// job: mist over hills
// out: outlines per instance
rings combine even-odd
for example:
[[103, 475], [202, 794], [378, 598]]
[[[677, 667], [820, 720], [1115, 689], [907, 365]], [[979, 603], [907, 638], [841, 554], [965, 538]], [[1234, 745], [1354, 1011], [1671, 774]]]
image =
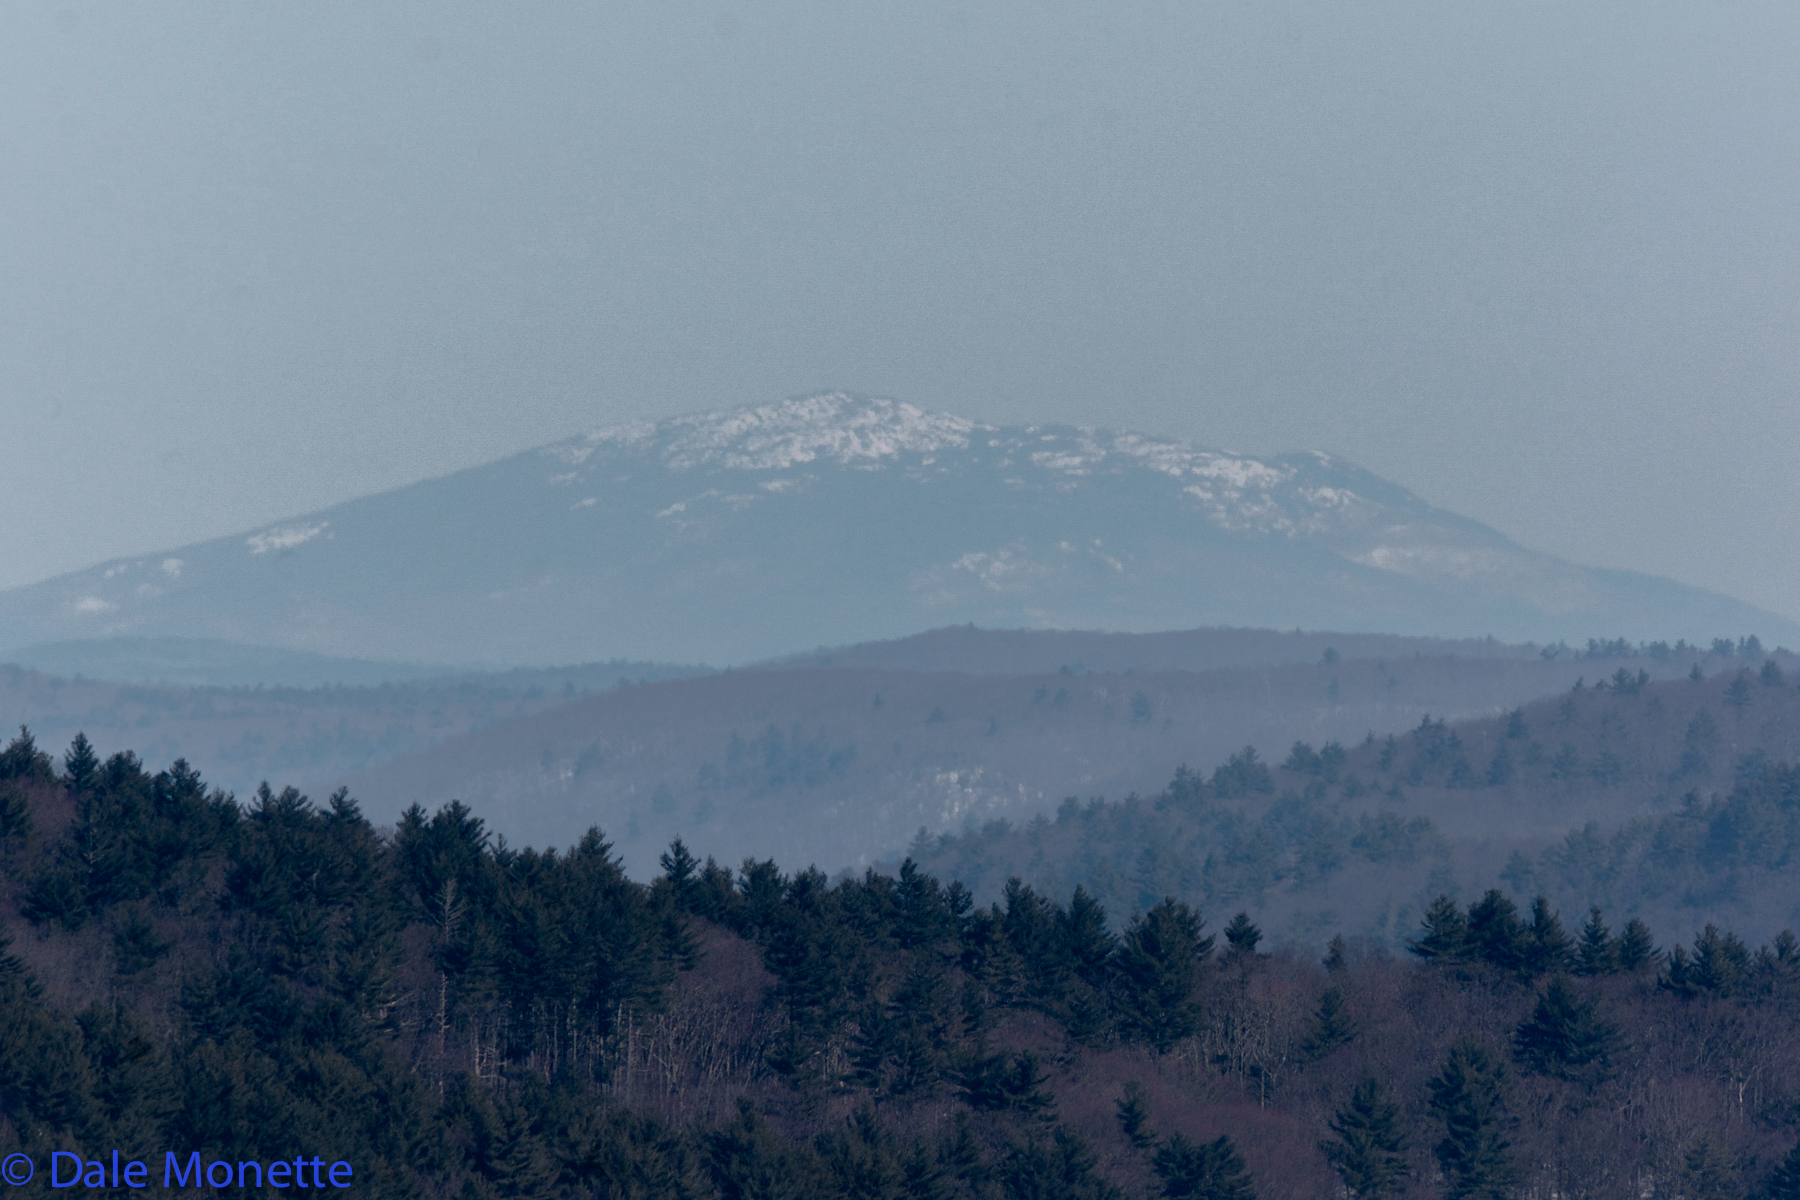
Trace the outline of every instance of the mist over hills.
[[952, 624], [1145, 631], [1211, 625], [1296, 627], [1544, 641], [1618, 635], [1647, 640], [1748, 633], [1800, 645], [1800, 625], [1722, 596], [1645, 575], [1585, 568], [1526, 550], [1484, 525], [1441, 510], [1373, 474], [1319, 452], [1257, 459], [1135, 433], [1059, 426], [996, 426], [899, 403], [835, 393], [606, 430], [238, 535], [105, 564], [0, 594], [0, 631], [10, 647], [102, 637], [206, 638], [348, 657], [419, 663], [542, 664], [617, 658], [729, 664]]
[[1333, 929], [1399, 947], [1437, 894], [1468, 899], [1496, 886], [1525, 899], [1541, 891], [1568, 917], [1596, 904], [1619, 919], [1636, 916], [1676, 935], [1706, 924], [1769, 934], [1800, 921], [1800, 890], [1793, 869], [1800, 848], [1800, 692], [1794, 685], [1794, 655], [1738, 661], [1709, 655], [1693, 664], [1700, 676], [1658, 681], [1632, 661], [1587, 674], [1586, 685], [1522, 705], [1511, 713], [1455, 722], [1425, 720], [1395, 736], [1264, 748], [1260, 758], [1237, 757], [1216, 770], [1177, 777], [1135, 799], [1063, 804], [1051, 821], [1009, 822], [914, 841], [909, 851], [924, 869], [964, 881], [978, 896], [995, 897], [1013, 874], [1052, 895], [1083, 886], [1115, 913], [1145, 908], [1172, 894], [1213, 913], [1243, 908], [1280, 940], [1316, 941]]
[[[516, 844], [570, 844], [592, 824], [605, 829], [635, 876], [648, 877], [660, 852], [678, 833], [696, 853], [735, 863], [748, 855], [833, 869], [866, 864], [898, 851], [922, 829], [935, 833], [1050, 814], [1064, 796], [1115, 798], [1160, 790], [1181, 764], [1208, 771], [1249, 742], [1271, 750], [1299, 739], [1352, 741], [1414, 726], [1425, 716], [1490, 714], [1562, 689], [1613, 665], [1573, 655], [1465, 658], [1415, 653], [1391, 658], [1187, 671], [1079, 671], [1071, 665], [1038, 673], [972, 673], [843, 665], [830, 669], [748, 669], [597, 694], [499, 724], [349, 775], [316, 782], [318, 792], [346, 784], [375, 820], [391, 821], [410, 803], [433, 809], [455, 797], [480, 808], [492, 828]], [[1019, 643], [1003, 632], [975, 637], [959, 636], [977, 662], [1019, 653]], [[1688, 671], [1691, 655], [1621, 660], [1660, 679]], [[1032, 635], [1052, 660], [1064, 645], [1053, 635]], [[1183, 635], [1189, 642], [1231, 638], [1238, 630]], [[1001, 645], [993, 656], [979, 646], [989, 636]]]

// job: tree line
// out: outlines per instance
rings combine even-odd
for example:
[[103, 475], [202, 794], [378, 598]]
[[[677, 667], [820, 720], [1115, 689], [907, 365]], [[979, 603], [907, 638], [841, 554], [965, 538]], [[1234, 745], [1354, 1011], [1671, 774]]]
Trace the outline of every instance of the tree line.
[[1597, 908], [1573, 931], [1542, 898], [1522, 912], [1503, 893], [1434, 902], [1401, 955], [1338, 936], [1318, 953], [1268, 947], [1244, 911], [1218, 926], [1174, 896], [1119, 914], [1079, 887], [1060, 900], [1013, 879], [989, 905], [916, 865], [840, 879], [757, 860], [730, 869], [672, 843], [652, 884], [633, 882], [598, 830], [565, 851], [512, 848], [457, 802], [377, 831], [342, 792], [317, 806], [292, 789], [260, 788], [246, 803], [211, 789], [183, 762], [153, 773], [129, 753], [99, 760], [79, 737], [57, 763], [23, 732], [0, 752], [0, 906], [9, 927], [0, 956], [0, 1151], [174, 1146], [240, 1159], [288, 1157], [299, 1147], [354, 1163], [359, 1187], [394, 1196], [1053, 1198], [1445, 1195], [1800, 1196], [1800, 948], [1787, 933], [1756, 949], [1714, 927], [1665, 950], [1638, 920], [1613, 928]]

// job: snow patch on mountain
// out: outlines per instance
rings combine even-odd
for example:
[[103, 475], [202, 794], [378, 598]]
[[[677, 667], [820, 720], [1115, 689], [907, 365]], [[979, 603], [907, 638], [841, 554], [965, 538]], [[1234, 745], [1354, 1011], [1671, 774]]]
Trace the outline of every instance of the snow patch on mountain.
[[314, 540], [327, 531], [330, 522], [323, 522], [276, 527], [249, 536], [244, 540], [252, 555], [263, 555], [273, 551], [287, 550]]

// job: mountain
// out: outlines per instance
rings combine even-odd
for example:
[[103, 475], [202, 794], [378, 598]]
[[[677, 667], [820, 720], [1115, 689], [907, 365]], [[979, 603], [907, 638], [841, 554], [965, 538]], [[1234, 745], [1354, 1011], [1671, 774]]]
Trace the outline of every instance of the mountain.
[[946, 624], [1143, 631], [1211, 624], [1322, 628], [1525, 640], [1698, 637], [1753, 632], [1800, 646], [1800, 626], [1728, 598], [1646, 575], [1584, 568], [1522, 548], [1488, 527], [1433, 507], [1404, 489], [1322, 452], [1253, 458], [1136, 433], [1058, 426], [996, 426], [886, 400], [830, 394], [601, 431], [231, 537], [113, 562], [0, 594], [0, 646], [108, 636], [208, 638], [350, 657], [421, 662], [549, 663], [615, 658], [742, 663], [807, 647], [895, 637]]

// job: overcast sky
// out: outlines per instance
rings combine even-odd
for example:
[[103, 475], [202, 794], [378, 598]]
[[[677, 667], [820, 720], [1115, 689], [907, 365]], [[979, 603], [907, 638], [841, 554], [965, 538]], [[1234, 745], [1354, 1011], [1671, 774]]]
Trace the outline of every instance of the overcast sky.
[[1132, 427], [1256, 453], [1319, 447], [1345, 456], [1543, 551], [1713, 587], [1800, 618], [1800, 6], [993, 3], [763, 4], [159, 3], [4, 6], [0, 29], [0, 586], [228, 532], [483, 461], [599, 425], [842, 386], [1001, 422], [1062, 421]]

